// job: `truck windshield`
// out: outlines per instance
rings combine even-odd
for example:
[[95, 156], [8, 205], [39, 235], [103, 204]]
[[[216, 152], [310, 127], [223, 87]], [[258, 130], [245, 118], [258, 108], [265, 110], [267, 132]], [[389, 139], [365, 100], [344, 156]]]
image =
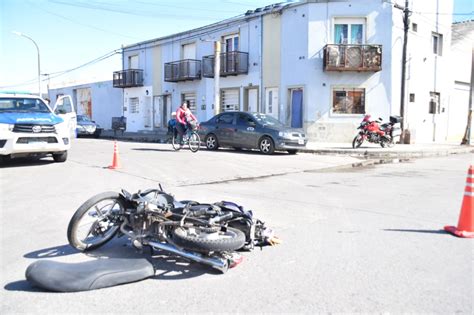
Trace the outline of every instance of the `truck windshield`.
[[51, 113], [49, 108], [42, 100], [33, 98], [5, 98], [1, 97], [0, 100], [0, 113], [5, 112], [30, 112], [47, 113]]

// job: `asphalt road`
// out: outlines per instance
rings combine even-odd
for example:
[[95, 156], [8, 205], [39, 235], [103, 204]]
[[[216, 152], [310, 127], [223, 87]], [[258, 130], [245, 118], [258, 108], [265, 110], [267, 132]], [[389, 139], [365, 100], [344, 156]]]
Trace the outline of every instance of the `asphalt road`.
[[[473, 240], [456, 238], [443, 232], [443, 225], [457, 225], [467, 171], [473, 155], [460, 155], [357, 167], [360, 161], [350, 157], [306, 154], [264, 156], [257, 153], [227, 151], [209, 152], [204, 150], [194, 154], [188, 151], [174, 152], [169, 144], [118, 142], [122, 169], [112, 171], [106, 168], [112, 162], [113, 142], [93, 139], [75, 139], [67, 163], [53, 163], [49, 158], [38, 161], [17, 161], [0, 168], [0, 213], [1, 313], [192, 313], [196, 312], [229, 313], [316, 313], [450, 313], [473, 314]], [[155, 256], [156, 277], [143, 281], [95, 291], [72, 293], [42, 292], [25, 282], [24, 273], [29, 264], [40, 259], [75, 262], [111, 257], [141, 257], [124, 239], [118, 239], [87, 255], [77, 252], [67, 245], [66, 230], [70, 218], [80, 204], [96, 193], [124, 188], [130, 191], [155, 187], [159, 182], [179, 199], [192, 199], [204, 202], [231, 200], [244, 206], [272, 227], [283, 240], [281, 245], [243, 253], [244, 263], [222, 275], [205, 266], [161, 254]]]

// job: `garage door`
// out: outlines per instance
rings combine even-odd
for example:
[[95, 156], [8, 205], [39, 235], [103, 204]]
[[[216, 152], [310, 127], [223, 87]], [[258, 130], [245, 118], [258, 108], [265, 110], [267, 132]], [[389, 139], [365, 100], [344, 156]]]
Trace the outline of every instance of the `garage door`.
[[239, 102], [239, 89], [224, 89], [226, 90], [221, 90], [221, 110], [222, 112], [239, 110], [240, 109]]

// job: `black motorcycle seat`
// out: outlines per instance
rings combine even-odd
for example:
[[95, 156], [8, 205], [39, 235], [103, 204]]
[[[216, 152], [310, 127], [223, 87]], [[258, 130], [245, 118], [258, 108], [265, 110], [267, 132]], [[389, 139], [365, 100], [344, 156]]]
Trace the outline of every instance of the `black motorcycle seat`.
[[26, 279], [34, 286], [51, 291], [62, 292], [69, 292], [84, 291], [108, 287], [126, 283], [135, 282], [155, 275], [154, 266], [146, 258], [132, 259], [122, 259], [112, 258], [110, 259], [100, 259], [91, 261], [76, 263], [65, 263], [47, 260], [37, 261], [28, 266], [26, 273]]

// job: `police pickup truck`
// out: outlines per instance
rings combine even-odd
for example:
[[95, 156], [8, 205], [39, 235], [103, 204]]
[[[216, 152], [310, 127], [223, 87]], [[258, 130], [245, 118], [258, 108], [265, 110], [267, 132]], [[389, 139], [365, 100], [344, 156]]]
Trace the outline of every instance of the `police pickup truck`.
[[73, 104], [70, 96], [62, 96], [58, 98], [53, 108], [49, 107], [42, 98], [30, 94], [8, 93], [0, 92], [0, 161], [2, 161], [17, 157], [52, 155], [55, 162], [65, 162], [71, 143], [71, 131], [76, 129], [76, 116]]

